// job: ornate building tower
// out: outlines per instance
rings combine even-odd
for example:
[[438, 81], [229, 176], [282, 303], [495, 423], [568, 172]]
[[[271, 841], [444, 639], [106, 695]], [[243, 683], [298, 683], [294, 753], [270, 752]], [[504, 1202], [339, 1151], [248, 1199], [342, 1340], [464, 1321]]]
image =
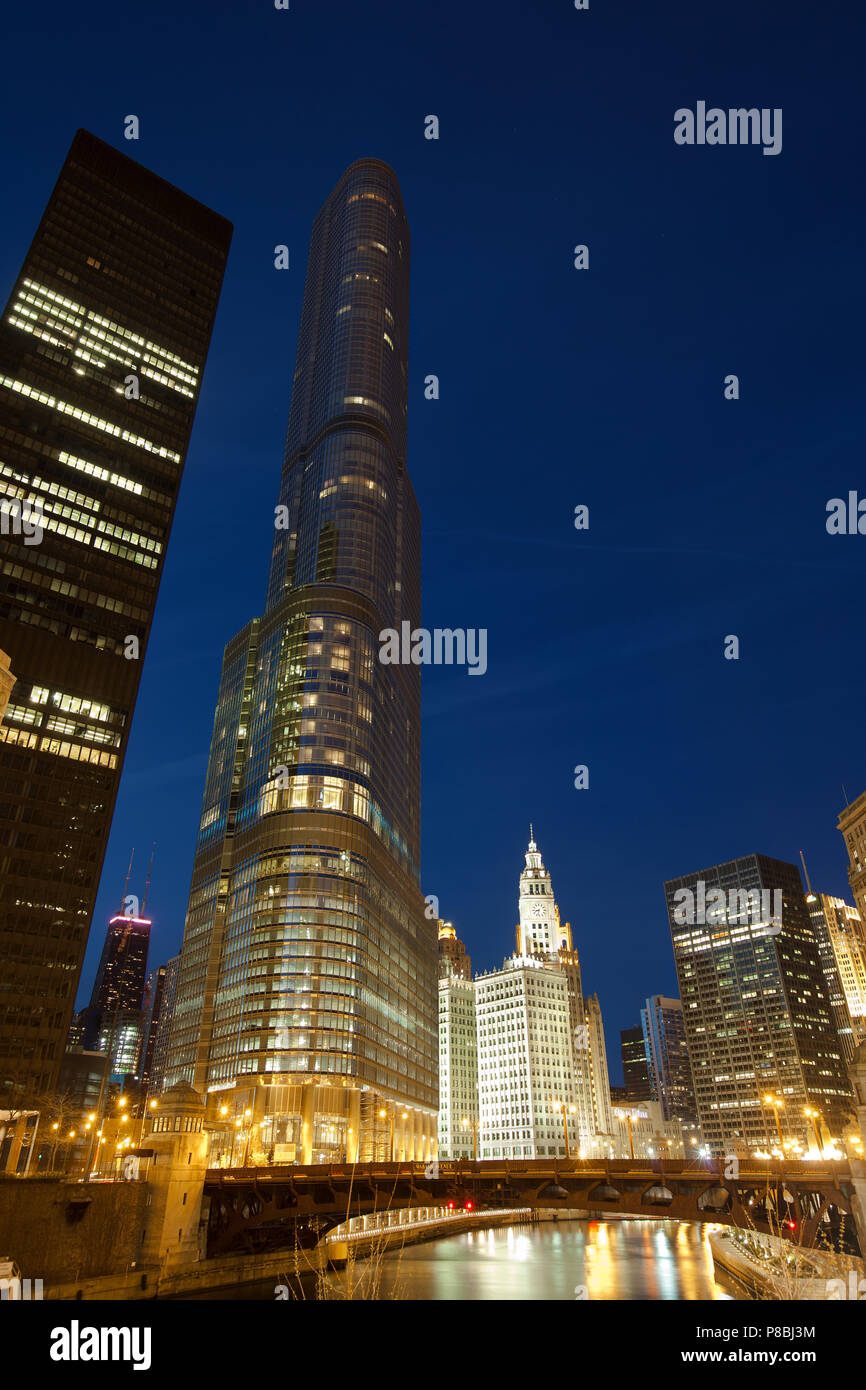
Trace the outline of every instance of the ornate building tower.
[[180, 966], [167, 1080], [186, 1080], [251, 1121], [262, 1154], [278, 1149], [308, 1163], [392, 1151], [395, 1158], [427, 1157], [435, 1147], [437, 1103], [437, 935], [420, 890], [420, 668], [379, 663], [378, 635], [385, 628], [420, 623], [420, 516], [406, 468], [409, 307], [409, 231], [397, 178], [386, 164], [367, 158], [349, 167], [322, 208], [313, 227], [265, 611], [228, 644], [224, 656]]

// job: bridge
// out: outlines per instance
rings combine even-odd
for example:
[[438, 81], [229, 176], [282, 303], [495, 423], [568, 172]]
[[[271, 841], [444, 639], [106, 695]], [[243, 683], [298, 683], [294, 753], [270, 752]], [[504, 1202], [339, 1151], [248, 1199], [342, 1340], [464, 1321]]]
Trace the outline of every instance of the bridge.
[[543, 1160], [415, 1163], [411, 1162], [255, 1167], [208, 1170], [203, 1193], [209, 1204], [207, 1256], [237, 1252], [256, 1253], [287, 1248], [310, 1248], [350, 1217], [404, 1208], [449, 1206], [481, 1212], [520, 1206], [538, 1209], [588, 1211], [592, 1216], [611, 1215], [721, 1223], [783, 1236], [806, 1247], [820, 1244], [847, 1254], [860, 1255], [851, 1171], [847, 1161], [740, 1161], [736, 1177], [728, 1177], [730, 1160]]

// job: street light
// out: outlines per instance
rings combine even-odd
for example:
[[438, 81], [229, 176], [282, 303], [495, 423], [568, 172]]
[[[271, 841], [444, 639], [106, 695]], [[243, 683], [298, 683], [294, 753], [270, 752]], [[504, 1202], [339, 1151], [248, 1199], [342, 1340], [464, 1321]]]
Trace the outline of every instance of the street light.
[[811, 1119], [819, 1155], [823, 1158], [823, 1146], [821, 1140], [819, 1127], [817, 1121], [823, 1118], [820, 1112], [808, 1106], [804, 1108], [804, 1115]]
[[558, 1113], [561, 1111], [563, 1117], [566, 1160], [570, 1160], [570, 1155], [567, 1118], [568, 1113], [576, 1114], [576, 1107], [573, 1105], [566, 1107], [565, 1103], [551, 1097], [554, 1111]]
[[473, 1161], [477, 1161], [477, 1122], [475, 1118], [470, 1119], [464, 1116], [461, 1122], [461, 1126], [464, 1130], [468, 1128], [471, 1122], [473, 1140]]
[[764, 1106], [773, 1108], [777, 1131], [779, 1148], [781, 1149], [783, 1143], [782, 1134], [779, 1116], [779, 1110], [784, 1108], [784, 1100], [774, 1095], [766, 1094], [763, 1099]]

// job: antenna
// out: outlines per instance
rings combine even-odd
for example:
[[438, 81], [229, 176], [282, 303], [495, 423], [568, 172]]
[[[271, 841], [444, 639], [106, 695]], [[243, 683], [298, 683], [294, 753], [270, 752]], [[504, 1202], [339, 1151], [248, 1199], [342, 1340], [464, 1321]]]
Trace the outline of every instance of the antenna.
[[132, 847], [125, 885], [122, 896], [121, 907], [121, 914], [125, 913], [126, 901], [135, 851], [135, 847]]
[[850, 805], [847, 793], [844, 783], [842, 783], [842, 790], [845, 801], [846, 806]]
[[802, 863], [809, 895], [814, 897], [805, 860], [804, 852], [800, 850], [800, 856]]
[[155, 841], [152, 847], [152, 851], [146, 880], [144, 896], [141, 907], [141, 916], [144, 917], [148, 893], [151, 879], [151, 875], [155, 851]]

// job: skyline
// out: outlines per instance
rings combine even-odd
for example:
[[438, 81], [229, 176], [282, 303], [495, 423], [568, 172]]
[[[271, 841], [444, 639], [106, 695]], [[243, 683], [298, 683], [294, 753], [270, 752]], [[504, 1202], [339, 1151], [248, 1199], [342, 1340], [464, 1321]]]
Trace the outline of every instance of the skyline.
[[[289, 82], [240, 84], [243, 96], [203, 139], [189, 121], [202, 80], [193, 74], [182, 104], [170, 90], [131, 155], [236, 222], [236, 232], [152, 637], [79, 999], [92, 976], [105, 923], [118, 902], [131, 844], [144, 856], [155, 838], [153, 963], [173, 956], [180, 944], [222, 644], [259, 603], [310, 217], [342, 170], [359, 155], [382, 156], [398, 170], [415, 236], [408, 459], [424, 517], [424, 623], [488, 627], [490, 664], [482, 682], [454, 669], [423, 672], [422, 890], [434, 894], [481, 968], [497, 963], [514, 930], [514, 868], [533, 820], [590, 984], [600, 997], [609, 1038], [636, 1021], [645, 996], [676, 992], [662, 888], [665, 880], [755, 851], [793, 863], [803, 848], [815, 890], [851, 899], [837, 824], [843, 780], [853, 801], [866, 784], [854, 701], [865, 661], [855, 644], [857, 541], [825, 535], [824, 502], [856, 485], [853, 444], [856, 353], [848, 320], [851, 286], [861, 284], [852, 237], [809, 259], [863, 196], [842, 174], [854, 155], [853, 53], [843, 12], [810, 39], [810, 83], [774, 71], [803, 41], [805, 15], [779, 34], [761, 17], [743, 19], [753, 43], [747, 74], [723, 17], [629, 14], [636, 42], [606, 92], [614, 19], [600, 11], [585, 36], [526, 18], [527, 92], [516, 111], [506, 74], [495, 76], [497, 47], [514, 41], [515, 6], [499, 7], [498, 26], [467, 20], [467, 52], [490, 46], [468, 120], [465, 96], [443, 96], [448, 36], [429, 32], [423, 101], [406, 77], [395, 100], [371, 93], [350, 122], [363, 82], [350, 58], [369, 51], [361, 16], [344, 7], [345, 47], [332, 56], [342, 101], [309, 131], [303, 151], [284, 140], [312, 95], [302, 49], [325, 34], [326, 17], [304, 15]], [[10, 286], [73, 130], [55, 97], [35, 118], [26, 154], [13, 148], [9, 119], [1, 152], [20, 192], [8, 222], [1, 268]], [[673, 111], [712, 90], [786, 110], [784, 152], [683, 150], [673, 144]], [[74, 118], [121, 148], [122, 114], [136, 108], [126, 75], [106, 74], [106, 89]], [[269, 70], [261, 35], [237, 28], [238, 47]], [[237, 444], [251, 415], [261, 423], [238, 480]], [[718, 667], [723, 635], [743, 636], [743, 659]], [[272, 246], [289, 243], [293, 268], [274, 283]], [[465, 207], [459, 236], [439, 204], [450, 190]], [[591, 245], [591, 269], [583, 281], [570, 264], [575, 242]], [[439, 146], [423, 141], [423, 115], [444, 112]], [[721, 379], [739, 369], [742, 400], [723, 402]], [[591, 532], [573, 532], [573, 506], [591, 505]], [[423, 401], [426, 372], [442, 375], [442, 400]], [[591, 767], [590, 792], [572, 790], [572, 767]], [[694, 537], [703, 507], [715, 515], [715, 535]], [[245, 409], [232, 398], [241, 341]], [[227, 545], [240, 561], [229, 575], [214, 558]], [[239, 158], [251, 138], [257, 153], [254, 179]], [[152, 62], [151, 38], [143, 36], [133, 62]], [[4, 102], [18, 100], [24, 74], [13, 74]], [[690, 49], [697, 25], [714, 57]], [[652, 222], [633, 226], [634, 210], [652, 206]], [[570, 82], [542, 80], [541, 59]], [[515, 203], [512, 182], [539, 196]], [[833, 69], [833, 104], [819, 99]], [[691, 690], [674, 677], [684, 667], [695, 677]]]

